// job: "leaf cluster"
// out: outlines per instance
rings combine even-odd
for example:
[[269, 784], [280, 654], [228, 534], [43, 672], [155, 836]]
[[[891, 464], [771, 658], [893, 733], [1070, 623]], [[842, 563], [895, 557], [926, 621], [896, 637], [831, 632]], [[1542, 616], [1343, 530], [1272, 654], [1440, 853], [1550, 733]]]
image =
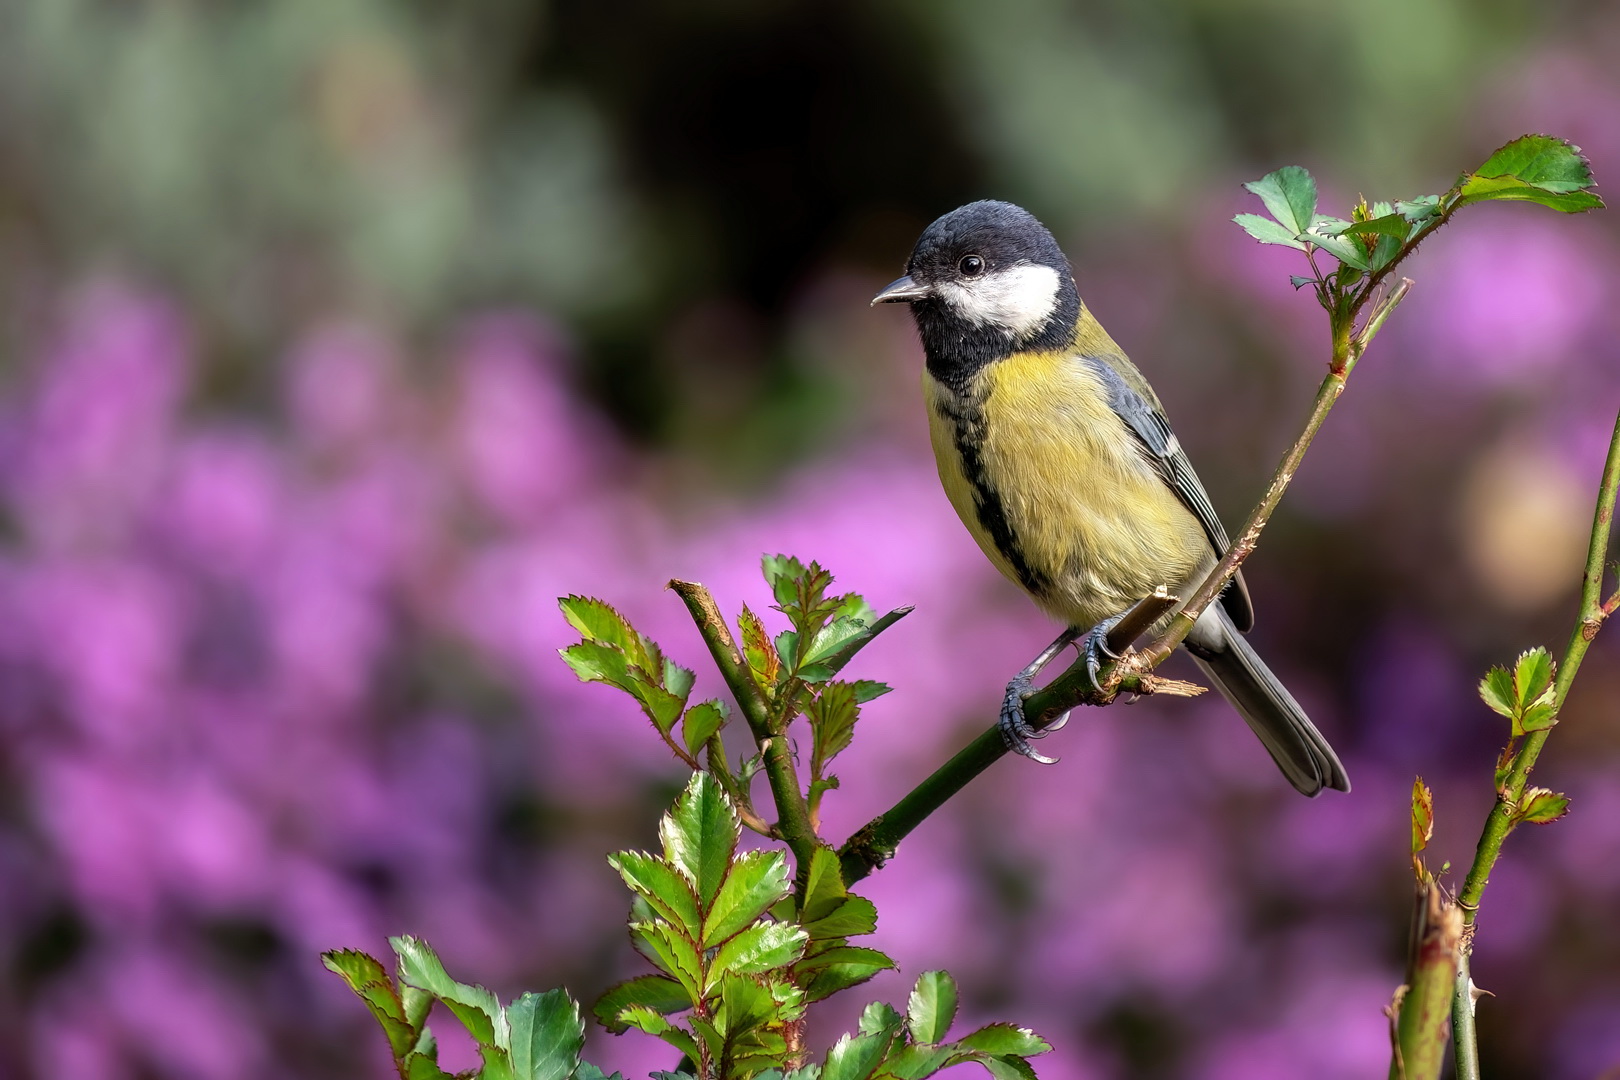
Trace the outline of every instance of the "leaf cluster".
[[[1511, 721], [1510, 738], [1497, 762], [1495, 780], [1498, 790], [1507, 795], [1506, 786], [1520, 748], [1519, 739], [1534, 732], [1548, 730], [1556, 725], [1559, 705], [1554, 677], [1558, 666], [1545, 647], [1538, 646], [1521, 654], [1511, 669], [1501, 666], [1494, 666], [1481, 681], [1478, 688], [1481, 699], [1495, 712]], [[1543, 788], [1530, 788], [1514, 801], [1511, 823], [1547, 824], [1567, 813], [1570, 800], [1565, 796]]]
[[[1296, 289], [1310, 284], [1334, 322], [1335, 335], [1348, 335], [1349, 326], [1383, 278], [1427, 237], [1464, 206], [1487, 201], [1526, 201], [1570, 213], [1602, 207], [1587, 160], [1572, 143], [1542, 135], [1525, 135], [1501, 147], [1476, 170], [1464, 174], [1444, 193], [1391, 202], [1357, 202], [1347, 219], [1319, 213], [1317, 186], [1310, 173], [1300, 166], [1286, 166], [1244, 186], [1261, 199], [1269, 216], [1249, 213], [1235, 215], [1234, 221], [1261, 243], [1293, 247], [1307, 254], [1313, 273], [1291, 278]], [[1319, 251], [1335, 258], [1338, 269], [1324, 272], [1314, 260]]]
[[[524, 994], [505, 1006], [487, 989], [453, 980], [432, 948], [419, 938], [400, 936], [389, 939], [397, 957], [398, 978], [391, 981], [379, 960], [356, 950], [334, 950], [321, 955], [325, 967], [342, 977], [371, 1011], [384, 1030], [400, 1080], [573, 1080], [624, 1080], [617, 1072], [610, 1077], [580, 1058], [585, 1028], [578, 1005], [562, 989]], [[444, 1004], [473, 1036], [482, 1057], [482, 1067], [450, 1075], [439, 1066], [436, 1040], [425, 1022], [435, 1001]]]

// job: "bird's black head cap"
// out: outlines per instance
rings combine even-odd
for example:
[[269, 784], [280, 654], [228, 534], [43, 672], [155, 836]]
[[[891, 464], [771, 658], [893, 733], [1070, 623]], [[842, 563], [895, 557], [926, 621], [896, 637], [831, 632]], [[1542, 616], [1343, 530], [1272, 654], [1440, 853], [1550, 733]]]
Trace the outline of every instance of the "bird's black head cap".
[[917, 322], [931, 373], [943, 381], [958, 385], [986, 364], [1020, 351], [1062, 348], [1072, 341], [1081, 306], [1069, 263], [1051, 233], [1031, 213], [1009, 202], [985, 200], [967, 204], [937, 219], [924, 230], [907, 262], [907, 275], [885, 289], [874, 302], [909, 302]]

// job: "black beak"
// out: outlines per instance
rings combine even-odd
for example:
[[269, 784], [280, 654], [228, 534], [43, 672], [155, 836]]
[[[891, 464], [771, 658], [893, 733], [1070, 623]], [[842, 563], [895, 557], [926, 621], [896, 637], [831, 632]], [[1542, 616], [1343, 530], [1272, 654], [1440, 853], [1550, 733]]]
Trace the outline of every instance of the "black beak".
[[907, 303], [928, 298], [934, 295], [932, 287], [917, 283], [910, 275], [901, 277], [888, 285], [875, 296], [871, 304], [903, 302]]

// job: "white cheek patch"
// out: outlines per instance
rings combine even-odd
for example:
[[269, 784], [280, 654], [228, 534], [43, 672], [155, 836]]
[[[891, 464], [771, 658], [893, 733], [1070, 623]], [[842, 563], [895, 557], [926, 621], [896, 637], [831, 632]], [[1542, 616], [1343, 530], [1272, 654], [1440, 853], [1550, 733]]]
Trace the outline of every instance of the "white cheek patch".
[[1048, 266], [1025, 263], [999, 270], [979, 278], [944, 284], [939, 289], [942, 298], [965, 319], [977, 325], [995, 325], [1015, 340], [1024, 340], [1034, 335], [1044, 326], [1056, 309], [1060, 279], [1057, 271]]

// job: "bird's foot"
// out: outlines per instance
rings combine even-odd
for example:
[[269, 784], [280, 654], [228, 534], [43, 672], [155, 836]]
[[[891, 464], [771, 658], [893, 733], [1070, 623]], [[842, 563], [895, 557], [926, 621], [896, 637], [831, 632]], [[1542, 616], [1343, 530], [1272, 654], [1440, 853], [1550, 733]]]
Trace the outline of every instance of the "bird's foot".
[[1024, 718], [1024, 701], [1035, 692], [1032, 675], [1021, 673], [1008, 682], [998, 722], [998, 728], [1007, 747], [1022, 756], [1041, 764], [1055, 764], [1059, 759], [1040, 753], [1030, 745], [1031, 740], [1041, 739], [1065, 725], [1070, 715], [1066, 712], [1044, 728], [1038, 729], [1028, 724]]
[[1105, 662], [1119, 661], [1122, 657], [1108, 646], [1107, 639], [1110, 632], [1124, 618], [1124, 613], [1106, 619], [1095, 626], [1087, 635], [1081, 649], [1092, 684], [1100, 691], [1099, 678], [1100, 670]]

